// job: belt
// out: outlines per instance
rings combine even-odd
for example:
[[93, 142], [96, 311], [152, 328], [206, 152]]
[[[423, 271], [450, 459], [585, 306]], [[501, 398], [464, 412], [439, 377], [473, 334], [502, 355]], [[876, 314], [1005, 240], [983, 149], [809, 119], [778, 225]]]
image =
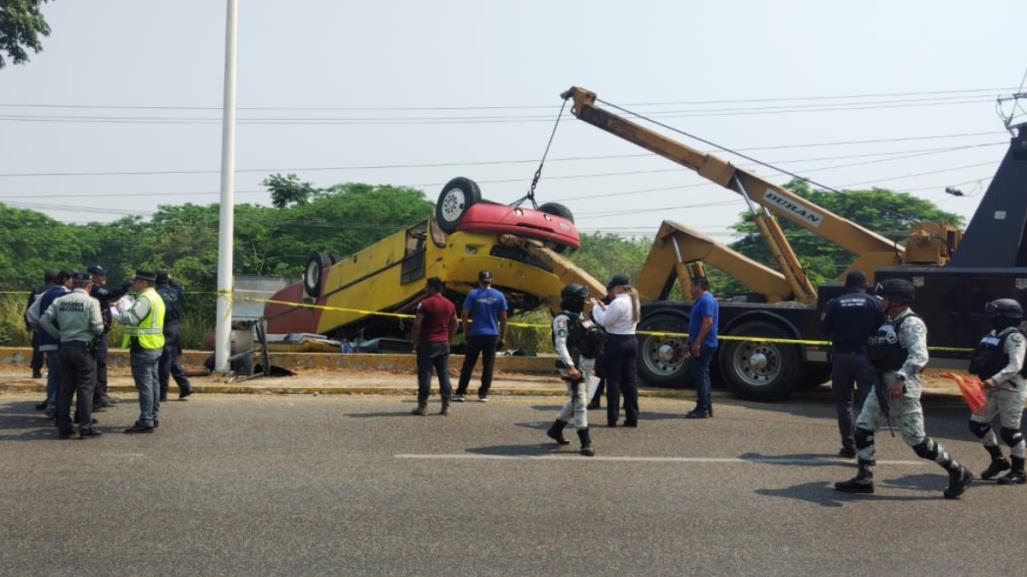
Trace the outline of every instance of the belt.
[[70, 347], [85, 348], [91, 343], [83, 341], [65, 341], [60, 344], [61, 347]]

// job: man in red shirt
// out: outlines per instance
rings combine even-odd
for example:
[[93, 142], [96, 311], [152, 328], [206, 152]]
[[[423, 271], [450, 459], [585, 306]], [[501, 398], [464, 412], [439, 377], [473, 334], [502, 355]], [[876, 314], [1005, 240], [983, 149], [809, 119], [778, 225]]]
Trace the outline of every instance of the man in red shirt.
[[432, 277], [426, 280], [425, 291], [426, 295], [418, 305], [412, 332], [413, 348], [417, 355], [418, 393], [418, 405], [412, 414], [422, 416], [427, 415], [427, 401], [430, 394], [431, 377], [433, 367], [438, 377], [442, 402], [441, 415], [447, 415], [452, 391], [448, 371], [448, 360], [450, 352], [449, 340], [456, 330], [457, 325], [456, 310], [452, 302], [442, 294], [444, 286], [440, 278]]

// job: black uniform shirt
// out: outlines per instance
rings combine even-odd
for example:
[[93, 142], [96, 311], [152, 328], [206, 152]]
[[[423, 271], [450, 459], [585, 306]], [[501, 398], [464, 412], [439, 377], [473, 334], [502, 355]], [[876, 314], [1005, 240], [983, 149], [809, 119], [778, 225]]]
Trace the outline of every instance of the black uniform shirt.
[[824, 334], [832, 339], [834, 351], [863, 351], [869, 337], [875, 334], [878, 329], [886, 320], [878, 299], [862, 291], [854, 291], [833, 299], [828, 304], [821, 325]]

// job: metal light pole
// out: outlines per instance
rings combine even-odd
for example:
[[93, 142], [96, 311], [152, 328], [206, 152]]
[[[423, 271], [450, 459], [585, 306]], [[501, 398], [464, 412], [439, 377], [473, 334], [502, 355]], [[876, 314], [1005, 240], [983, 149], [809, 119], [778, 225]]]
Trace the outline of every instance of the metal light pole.
[[227, 0], [227, 9], [223, 119], [223, 137], [219, 223], [216, 336], [215, 349], [215, 370], [221, 373], [229, 373], [230, 341], [231, 331], [233, 276], [235, 165], [235, 110], [236, 106], [237, 20], [238, 0]]

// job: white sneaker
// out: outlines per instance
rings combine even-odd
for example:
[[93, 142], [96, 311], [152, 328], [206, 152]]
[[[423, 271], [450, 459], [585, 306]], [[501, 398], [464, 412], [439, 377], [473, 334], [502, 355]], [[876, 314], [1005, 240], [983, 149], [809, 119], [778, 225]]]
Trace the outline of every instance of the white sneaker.
[[459, 394], [456, 394], [452, 395], [451, 400], [453, 402], [459, 402], [461, 403], [465, 401], [464, 396]]
[[485, 397], [479, 397], [478, 400], [480, 402], [488, 402], [488, 398], [487, 396]]

